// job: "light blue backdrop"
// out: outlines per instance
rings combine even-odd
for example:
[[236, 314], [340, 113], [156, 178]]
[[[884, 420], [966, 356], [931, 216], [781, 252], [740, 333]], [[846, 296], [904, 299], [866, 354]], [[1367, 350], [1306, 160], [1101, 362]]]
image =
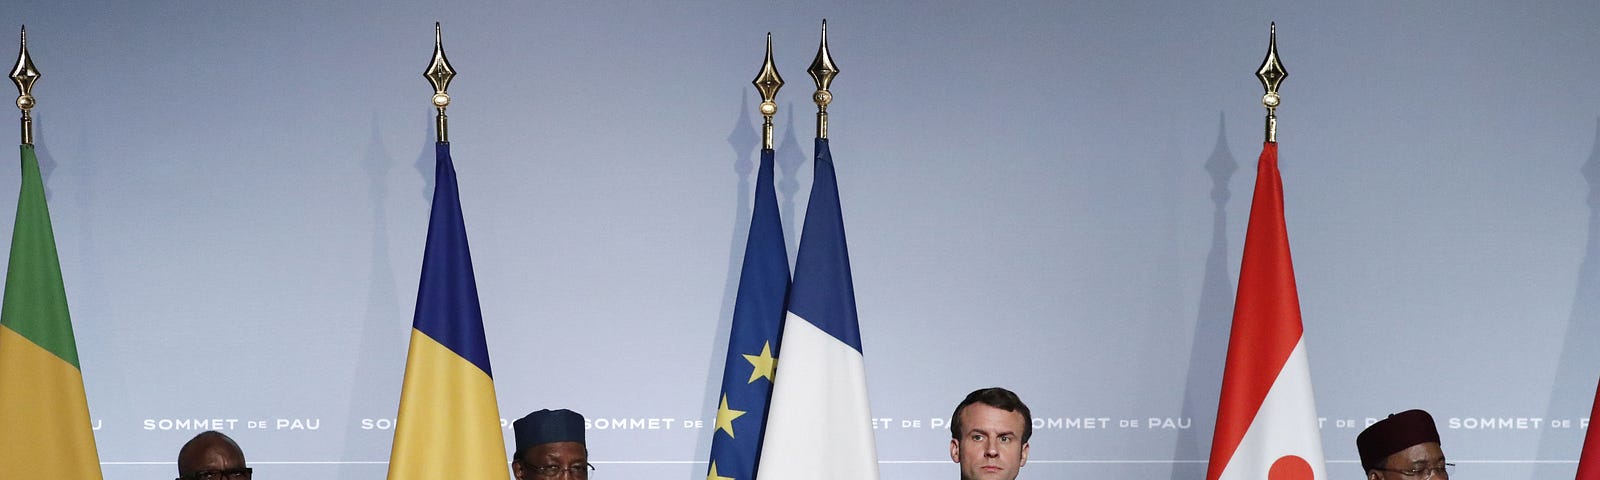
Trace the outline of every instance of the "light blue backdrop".
[[[570, 407], [598, 420], [590, 445], [604, 478], [703, 478], [711, 431], [683, 427], [682, 421], [711, 419], [745, 229], [759, 123], [753, 87], [765, 32], [773, 32], [778, 66], [789, 82], [779, 96], [779, 195], [793, 252], [810, 182], [810, 64], [824, 17], [838, 65], [831, 133], [852, 255], [874, 416], [891, 420], [877, 432], [884, 479], [954, 477], [944, 429], [929, 426], [974, 387], [1009, 385], [1055, 426], [1037, 430], [1025, 478], [1200, 478], [1209, 442], [1263, 114], [1254, 77], [1274, 19], [1289, 76], [1280, 113], [1285, 202], [1327, 455], [1335, 477], [1357, 477], [1353, 438], [1367, 418], [1421, 406], [1439, 417], [1446, 451], [1471, 478], [1557, 478], [1571, 475], [1600, 369], [1600, 193], [1600, 93], [1600, 4], [1591, 1], [1245, 2], [91, 2], [14, 0], [0, 10], [0, 27], [26, 24], [38, 69], [37, 137], [106, 478], [163, 478], [196, 419], [222, 419], [264, 478], [380, 478], [385, 469], [413, 305], [432, 179], [431, 91], [422, 77], [438, 20], [455, 69], [451, 130], [502, 410], [508, 419], [542, 407]], [[1149, 418], [1181, 418], [1188, 429], [1147, 428]], [[632, 429], [629, 421], [668, 418], [672, 429]], [[1084, 419], [1108, 419], [1108, 429], [1082, 429]], [[0, 168], [5, 189], [17, 183], [16, 170]], [[14, 211], [13, 196], [0, 194], [0, 212]]]

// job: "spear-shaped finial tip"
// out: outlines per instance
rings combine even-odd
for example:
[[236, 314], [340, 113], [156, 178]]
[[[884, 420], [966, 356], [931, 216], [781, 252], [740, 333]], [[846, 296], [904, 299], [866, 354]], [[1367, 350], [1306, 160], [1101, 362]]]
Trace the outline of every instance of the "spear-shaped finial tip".
[[1279, 87], [1288, 74], [1278, 55], [1276, 47], [1276, 27], [1274, 21], [1270, 28], [1268, 52], [1256, 74], [1265, 91], [1261, 101], [1267, 110], [1266, 116], [1265, 135], [1267, 142], [1276, 142], [1276, 119], [1275, 112], [1281, 101], [1279, 94]]
[[14, 104], [21, 110], [21, 144], [29, 145], [33, 144], [31, 109], [35, 107], [36, 101], [31, 92], [33, 86], [41, 76], [40, 72], [35, 68], [28, 51], [26, 41], [26, 30], [24, 25], [21, 30], [19, 56], [16, 64], [11, 72], [10, 77], [20, 93]]
[[1276, 30], [1275, 21], [1270, 26], [1269, 43], [1269, 49], [1263, 61], [1256, 74], [1265, 91], [1262, 102], [1268, 109], [1274, 109], [1279, 105], [1280, 99], [1278, 93], [1279, 87], [1288, 74], [1278, 55], [1276, 47]]
[[435, 27], [435, 48], [432, 60], [423, 74], [432, 85], [435, 91], [432, 101], [434, 105], [442, 110], [449, 104], [450, 100], [447, 90], [449, 84], [455, 75], [455, 71], [446, 58], [442, 44], [442, 31], [440, 25], [437, 21]]
[[769, 32], [766, 39], [766, 50], [764, 62], [757, 76], [752, 82], [762, 94], [763, 101], [760, 107], [761, 114], [769, 116], [776, 114], [775, 98], [778, 91], [784, 83], [783, 79], [776, 69], [774, 61], [773, 46], [771, 33]]
[[31, 89], [41, 75], [32, 62], [27, 48], [25, 27], [23, 25], [20, 36], [20, 47], [18, 59], [10, 74], [10, 78], [19, 90], [19, 96], [16, 101], [16, 106], [26, 112], [35, 105], [35, 100], [31, 93]]
[[832, 81], [840, 71], [832, 59], [828, 45], [826, 20], [823, 20], [819, 50], [808, 70], [818, 89], [813, 101], [820, 107], [826, 107], [831, 101], [831, 94], [829, 90]]
[[438, 142], [448, 142], [448, 129], [445, 111], [451, 100], [447, 90], [449, 84], [455, 75], [455, 71], [446, 58], [442, 44], [442, 31], [439, 22], [435, 22], [435, 47], [432, 60], [423, 74], [433, 87], [435, 91], [432, 97], [432, 104], [437, 108], [436, 123], [436, 137]]
[[761, 94], [763, 99], [759, 107], [760, 111], [763, 116], [763, 149], [771, 149], [773, 145], [773, 126], [772, 119], [778, 110], [775, 100], [778, 91], [784, 83], [775, 66], [773, 50], [772, 35], [768, 32], [766, 42], [766, 50], [764, 62], [757, 76], [752, 82]]
[[818, 52], [808, 70], [816, 85], [817, 89], [813, 95], [813, 100], [818, 109], [816, 134], [817, 138], [827, 138], [828, 129], [827, 124], [828, 118], [827, 107], [831, 102], [833, 97], [829, 89], [832, 81], [840, 71], [832, 59], [828, 44], [827, 31], [827, 23], [824, 18], [822, 25], [820, 43]]

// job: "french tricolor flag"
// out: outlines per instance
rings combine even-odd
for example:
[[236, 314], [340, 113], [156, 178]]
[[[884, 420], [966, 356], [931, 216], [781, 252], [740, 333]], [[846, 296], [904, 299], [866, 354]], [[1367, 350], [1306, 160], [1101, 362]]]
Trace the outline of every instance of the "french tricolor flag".
[[1208, 471], [1206, 480], [1322, 480], [1327, 478], [1315, 405], [1283, 209], [1282, 184], [1277, 164], [1277, 143], [1267, 141], [1261, 153], [1244, 250], [1236, 302]]
[[815, 142], [815, 173], [790, 291], [788, 314], [782, 335], [781, 348], [757, 476], [761, 480], [814, 479], [876, 480], [878, 475], [875, 441], [872, 431], [864, 365], [847, 248], [835, 174], [827, 139], [818, 137]]

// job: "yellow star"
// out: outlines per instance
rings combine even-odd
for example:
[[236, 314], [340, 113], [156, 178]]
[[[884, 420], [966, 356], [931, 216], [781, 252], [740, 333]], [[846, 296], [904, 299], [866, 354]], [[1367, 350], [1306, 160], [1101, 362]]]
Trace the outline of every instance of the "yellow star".
[[776, 359], [771, 354], [769, 342], [763, 344], [763, 349], [759, 355], [742, 355], [753, 367], [752, 373], [747, 383], [752, 383], [759, 378], [765, 377], [770, 382], [774, 380]]
[[714, 434], [716, 430], [722, 430], [726, 431], [730, 438], [734, 438], [734, 433], [732, 421], [746, 413], [745, 411], [734, 410], [729, 408], [725, 393], [722, 398], [715, 422]]
[[712, 462], [710, 469], [710, 472], [707, 477], [707, 480], [736, 480], [731, 477], [725, 477], [718, 475], [716, 464], [715, 462]]

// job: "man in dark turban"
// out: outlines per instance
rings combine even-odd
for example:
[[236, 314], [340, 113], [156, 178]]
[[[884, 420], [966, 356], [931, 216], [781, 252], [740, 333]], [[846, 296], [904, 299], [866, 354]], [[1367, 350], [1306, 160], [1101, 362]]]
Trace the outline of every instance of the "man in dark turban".
[[1414, 409], [1392, 415], [1369, 426], [1357, 436], [1356, 441], [1362, 465], [1366, 472], [1368, 480], [1389, 480], [1396, 479], [1413, 480], [1448, 479], [1453, 470], [1454, 464], [1447, 463], [1441, 448], [1440, 438], [1433, 419], [1428, 413], [1422, 410]]
[[587, 479], [590, 472], [594, 467], [587, 462], [587, 450], [585, 440], [585, 422], [581, 415], [566, 409], [535, 411], [513, 423], [516, 443], [512, 459], [512, 470], [518, 480], [548, 479], [561, 477], [582, 480]]

